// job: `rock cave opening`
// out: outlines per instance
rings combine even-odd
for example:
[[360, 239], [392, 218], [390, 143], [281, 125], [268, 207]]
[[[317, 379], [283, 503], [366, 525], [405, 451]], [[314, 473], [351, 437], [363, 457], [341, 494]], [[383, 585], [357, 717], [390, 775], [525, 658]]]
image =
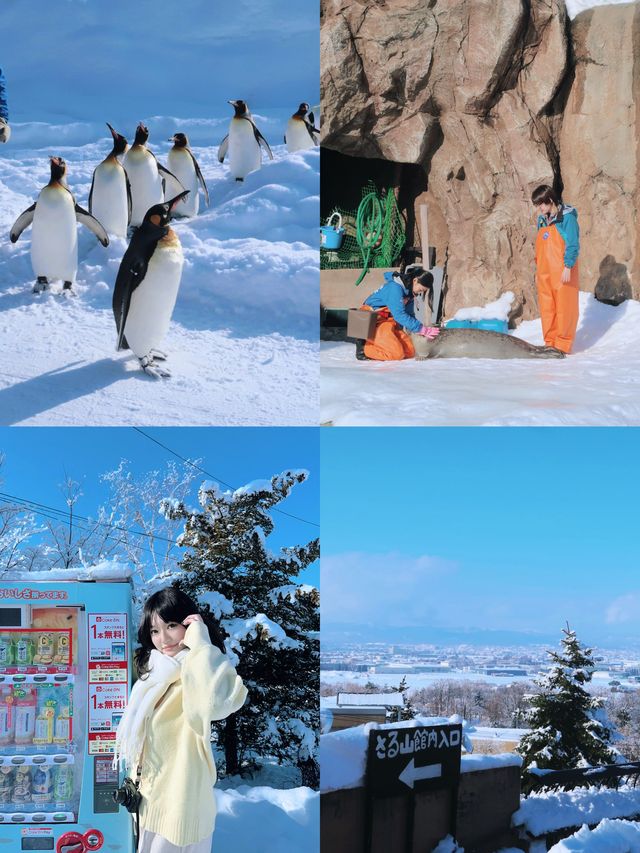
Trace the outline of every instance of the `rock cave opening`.
[[[420, 236], [419, 227], [416, 223], [416, 199], [427, 190], [427, 176], [425, 170], [417, 164], [400, 163], [382, 159], [350, 156], [329, 148], [321, 147], [321, 220], [323, 224], [335, 209], [356, 212], [363, 195], [363, 189], [372, 181], [379, 190], [393, 191], [405, 228], [405, 250], [420, 247]], [[409, 250], [407, 254], [408, 260], [413, 260], [412, 254]]]

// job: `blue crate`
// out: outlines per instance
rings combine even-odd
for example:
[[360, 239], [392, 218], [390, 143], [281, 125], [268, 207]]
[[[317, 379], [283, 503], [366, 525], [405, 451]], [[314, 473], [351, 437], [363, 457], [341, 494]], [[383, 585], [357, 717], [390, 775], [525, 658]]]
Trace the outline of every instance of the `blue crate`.
[[507, 334], [508, 330], [508, 323], [505, 319], [493, 319], [469, 320], [452, 320], [447, 322], [445, 327], [449, 329], [452, 328], [471, 328]]

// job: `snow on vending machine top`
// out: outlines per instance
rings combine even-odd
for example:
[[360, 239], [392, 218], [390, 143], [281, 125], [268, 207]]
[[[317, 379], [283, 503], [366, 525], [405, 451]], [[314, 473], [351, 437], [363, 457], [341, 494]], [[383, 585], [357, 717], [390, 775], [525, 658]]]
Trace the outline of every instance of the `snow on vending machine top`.
[[113, 580], [73, 581], [69, 580], [31, 581], [22, 576], [14, 582], [3, 577], [0, 586], [0, 853], [23, 851], [53, 851], [57, 853], [88, 853], [102, 849], [117, 853], [133, 853], [131, 816], [112, 799], [121, 778], [112, 767], [115, 732], [127, 702], [131, 675], [131, 585], [121, 571]]

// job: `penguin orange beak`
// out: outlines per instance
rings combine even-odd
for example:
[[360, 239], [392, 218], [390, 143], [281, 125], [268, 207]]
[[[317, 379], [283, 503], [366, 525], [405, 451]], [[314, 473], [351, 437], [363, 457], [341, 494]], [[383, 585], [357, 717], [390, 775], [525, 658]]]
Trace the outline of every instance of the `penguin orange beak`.
[[182, 201], [183, 201], [190, 192], [189, 190], [186, 190], [181, 193], [172, 199], [168, 202], [167, 202], [170, 206], [170, 210], [172, 210]]

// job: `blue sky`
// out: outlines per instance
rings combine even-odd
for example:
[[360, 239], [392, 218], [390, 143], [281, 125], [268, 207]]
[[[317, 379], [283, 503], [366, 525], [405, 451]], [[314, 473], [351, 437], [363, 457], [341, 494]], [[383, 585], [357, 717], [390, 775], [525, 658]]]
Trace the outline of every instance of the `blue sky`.
[[0, 4], [0, 31], [4, 34], [1, 64], [7, 77], [11, 121], [93, 120], [130, 123], [154, 115], [184, 117], [232, 116], [227, 99], [246, 99], [254, 113], [284, 106], [291, 114], [301, 101], [317, 102], [319, 89], [319, 8], [315, 0], [237, 0], [218, 4], [207, 0], [184, 0], [164, 3], [157, 0], [111, 0], [107, 3], [90, 0], [14, 0]]
[[321, 432], [322, 574], [323, 621], [345, 622], [558, 632], [566, 620], [590, 633], [591, 638], [637, 635], [640, 616], [638, 493], [640, 433], [633, 429], [342, 429]]
[[[0, 469], [1, 491], [63, 509], [64, 499], [58, 487], [65, 479], [65, 473], [81, 484], [83, 494], [76, 507], [78, 515], [93, 516], [99, 504], [107, 499], [108, 491], [99, 478], [101, 474], [115, 469], [123, 458], [129, 460], [134, 473], [163, 469], [173, 456], [131, 428], [46, 428], [0, 428], [0, 450], [5, 456], [4, 465]], [[288, 468], [305, 469], [311, 473], [308, 480], [294, 489], [288, 499], [278, 508], [312, 522], [319, 522], [319, 439], [317, 430], [301, 428], [144, 428], [144, 432], [161, 442], [185, 458], [202, 460], [199, 465], [212, 475], [236, 487], [256, 479], [266, 479]], [[275, 530], [268, 542], [272, 548], [305, 542], [319, 535], [318, 527], [275, 513]], [[318, 565], [305, 572], [303, 581], [318, 585]], [[207, 477], [203, 475], [196, 478], [196, 487]]]

